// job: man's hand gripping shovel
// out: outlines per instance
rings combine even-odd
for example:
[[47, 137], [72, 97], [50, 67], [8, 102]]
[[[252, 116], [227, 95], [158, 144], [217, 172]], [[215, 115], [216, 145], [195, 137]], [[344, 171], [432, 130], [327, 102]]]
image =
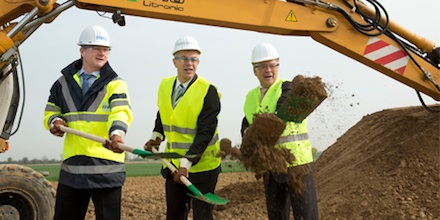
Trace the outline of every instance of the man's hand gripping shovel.
[[[118, 148], [122, 150], [127, 151], [140, 156], [144, 158], [147, 157], [155, 157], [160, 159], [173, 173], [178, 171], [166, 158], [180, 158], [184, 157], [191, 158], [192, 156], [185, 155], [181, 155], [176, 153], [162, 153], [158, 152], [154, 147], [153, 149], [153, 153], [139, 149], [135, 149], [123, 144], [118, 144]], [[196, 199], [215, 205], [224, 205], [230, 201], [224, 198], [223, 198], [211, 193], [202, 194], [185, 176], [181, 176], [180, 179], [188, 188], [193, 194], [187, 194]], [[59, 128], [61, 131], [75, 135], [98, 142], [104, 144], [107, 140], [103, 138], [87, 133], [67, 127], [60, 125]]]

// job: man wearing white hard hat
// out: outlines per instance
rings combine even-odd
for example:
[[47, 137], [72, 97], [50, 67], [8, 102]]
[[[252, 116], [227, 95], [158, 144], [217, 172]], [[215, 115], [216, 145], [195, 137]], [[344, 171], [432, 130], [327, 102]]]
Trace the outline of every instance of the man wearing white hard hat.
[[[285, 129], [275, 146], [276, 147], [288, 149], [295, 157], [293, 164], [288, 164], [288, 173], [282, 174], [267, 172], [263, 173], [263, 179], [265, 191], [268, 216], [269, 220], [282, 220], [289, 219], [291, 206], [293, 210], [293, 215], [295, 220], [313, 220], [318, 219], [318, 212], [316, 192], [311, 163], [313, 162], [312, 148], [307, 133], [307, 118], [302, 121], [298, 123], [292, 122], [287, 122]], [[280, 57], [276, 49], [273, 45], [266, 43], [261, 43], [254, 47], [252, 51], [252, 58], [251, 62], [254, 74], [257, 78], [260, 85], [249, 91], [246, 97], [244, 108], [245, 116], [242, 123], [241, 134], [245, 133], [247, 128], [251, 125], [256, 114], [267, 113], [275, 113], [283, 103], [288, 93], [292, 88], [291, 82], [282, 80], [278, 78], [279, 61]], [[302, 181], [294, 183], [291, 181]], [[300, 188], [297, 187], [303, 185], [305, 186]]]
[[87, 212], [90, 197], [94, 203], [96, 219], [101, 220], [119, 220], [121, 216], [121, 189], [126, 177], [124, 164], [125, 153], [117, 148], [117, 143], [123, 143], [123, 139], [133, 118], [127, 85], [112, 68], [107, 60], [111, 48], [109, 35], [103, 27], [94, 25], [85, 28], [81, 34], [78, 44], [81, 58], [71, 63], [61, 71], [61, 76], [53, 85], [50, 90], [50, 95], [44, 113], [44, 127], [56, 136], [63, 137], [65, 133], [58, 128], [62, 125], [112, 141], [103, 145], [99, 143], [67, 133], [64, 140], [63, 157], [57, 189], [54, 220], [73, 220], [84, 219]]
[[169, 77], [163, 79], [159, 87], [157, 104], [159, 109], [151, 138], [143, 147], [151, 152], [153, 147], [157, 149], [162, 141], [167, 140], [164, 152], [174, 152], [184, 155], [199, 155], [199, 157], [188, 159], [173, 159], [169, 160], [179, 171], [172, 173], [164, 165], [161, 172], [166, 180], [167, 219], [187, 219], [189, 210], [193, 207], [193, 220], [206, 220], [213, 219], [212, 212], [213, 208], [211, 204], [195, 199], [187, 195], [188, 189], [180, 180], [180, 176], [185, 176], [203, 194], [214, 192], [218, 176], [221, 171], [220, 157], [216, 157], [220, 150], [220, 143], [218, 133], [218, 116], [220, 112], [220, 95], [217, 91], [216, 87], [196, 73], [200, 58], [201, 51], [198, 43], [193, 37], [183, 36], [176, 41], [172, 53], [173, 57], [172, 61], [177, 71], [177, 75]]

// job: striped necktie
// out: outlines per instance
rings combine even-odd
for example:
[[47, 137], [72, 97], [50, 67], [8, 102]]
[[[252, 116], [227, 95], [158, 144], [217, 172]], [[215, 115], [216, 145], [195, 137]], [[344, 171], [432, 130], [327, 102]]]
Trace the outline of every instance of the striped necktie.
[[185, 87], [181, 84], [180, 84], [177, 89], [176, 96], [175, 95], [174, 106], [173, 104], [174, 108], [180, 100], [180, 99], [183, 95], [185, 90]]
[[83, 73], [81, 76], [83, 80], [82, 81], [82, 91], [83, 95], [85, 95], [94, 81], [94, 78], [95, 76], [91, 74]]

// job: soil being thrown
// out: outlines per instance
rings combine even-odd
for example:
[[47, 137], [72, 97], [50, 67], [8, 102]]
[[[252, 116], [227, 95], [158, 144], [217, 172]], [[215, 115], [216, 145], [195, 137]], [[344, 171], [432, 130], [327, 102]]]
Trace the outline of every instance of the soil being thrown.
[[265, 113], [258, 115], [254, 119], [254, 123], [250, 126], [244, 134], [242, 140], [242, 144], [240, 148], [241, 154], [239, 159], [246, 169], [255, 173], [257, 178], [260, 178], [264, 172], [283, 173], [287, 173], [287, 168], [286, 163], [292, 164], [295, 158], [287, 148], [275, 148], [274, 146], [285, 128], [285, 124], [274, 114]]
[[285, 121], [301, 122], [319, 106], [327, 97], [327, 93], [325, 84], [322, 81], [320, 77], [305, 77], [302, 75], [298, 75], [294, 77], [291, 83], [292, 85], [292, 89], [287, 95], [287, 97], [277, 113], [278, 117], [279, 117]]
[[[292, 90], [288, 93], [283, 95], [280, 99], [284, 99], [282, 106], [276, 115], [272, 113], [266, 113], [256, 114], [253, 122], [243, 135], [239, 158], [247, 170], [255, 172], [257, 179], [265, 172], [280, 173], [287, 173], [287, 168], [286, 164], [292, 164], [295, 159], [288, 149], [274, 147], [286, 126], [285, 122], [290, 121], [301, 122], [328, 96], [324, 85], [319, 77], [305, 77], [301, 75], [297, 75], [291, 82]], [[235, 148], [224, 147], [221, 152], [226, 152]]]
[[264, 113], [256, 114], [252, 124], [247, 129], [243, 136], [241, 145], [237, 156], [231, 154], [237, 154], [237, 148], [231, 148], [229, 140], [222, 141], [221, 146], [222, 157], [230, 153], [233, 158], [237, 157], [247, 170], [255, 173], [258, 180], [264, 173], [285, 174], [289, 173], [292, 185], [300, 191], [301, 186], [297, 185], [294, 180], [304, 176], [305, 170], [300, 167], [288, 171], [287, 164], [292, 164], [295, 159], [294, 155], [286, 148], [275, 148], [274, 146], [283, 132], [286, 126], [285, 121], [301, 122], [328, 96], [324, 84], [319, 77], [305, 77], [301, 75], [297, 75], [291, 82], [292, 90], [287, 93], [282, 95], [280, 99], [284, 102], [277, 113]]

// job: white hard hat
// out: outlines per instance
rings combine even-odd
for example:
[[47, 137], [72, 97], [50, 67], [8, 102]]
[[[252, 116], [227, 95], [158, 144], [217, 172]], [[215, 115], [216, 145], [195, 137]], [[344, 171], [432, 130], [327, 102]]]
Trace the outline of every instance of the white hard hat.
[[90, 26], [84, 29], [81, 34], [79, 40], [78, 45], [82, 46], [87, 45], [93, 45], [100, 46], [111, 47], [110, 42], [110, 38], [107, 32], [103, 27], [96, 25], [92, 26]]
[[261, 43], [254, 47], [254, 48], [252, 51], [252, 63], [257, 63], [270, 60], [279, 59], [279, 55], [276, 49], [273, 45], [266, 43]]
[[179, 38], [175, 43], [175, 45], [173, 51], [173, 55], [177, 52], [183, 50], [194, 50], [198, 51], [199, 54], [201, 54], [201, 51], [198, 43], [197, 40], [192, 37], [188, 36], [186, 36]]

